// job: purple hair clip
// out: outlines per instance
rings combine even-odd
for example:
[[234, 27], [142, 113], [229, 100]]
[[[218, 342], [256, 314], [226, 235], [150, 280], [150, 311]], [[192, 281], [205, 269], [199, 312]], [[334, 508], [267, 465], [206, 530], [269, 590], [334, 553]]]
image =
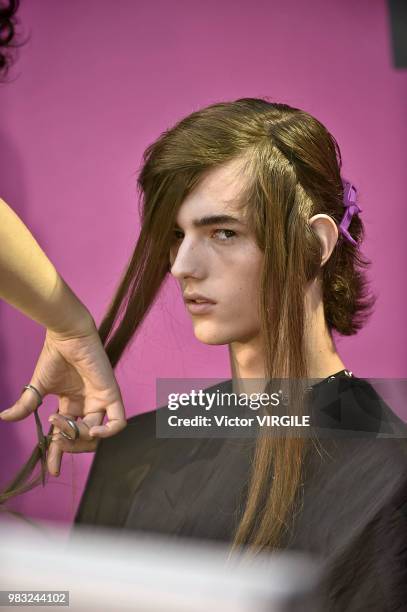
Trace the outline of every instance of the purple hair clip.
[[339, 226], [339, 231], [355, 246], [358, 244], [350, 234], [348, 230], [351, 221], [354, 214], [358, 214], [362, 211], [356, 203], [357, 191], [353, 184], [343, 179], [342, 182], [344, 189], [344, 194], [343, 203], [346, 209], [345, 213]]

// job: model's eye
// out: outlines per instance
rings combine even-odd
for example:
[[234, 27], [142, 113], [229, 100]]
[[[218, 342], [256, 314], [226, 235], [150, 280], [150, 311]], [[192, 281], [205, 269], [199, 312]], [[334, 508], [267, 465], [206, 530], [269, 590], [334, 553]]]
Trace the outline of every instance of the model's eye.
[[218, 235], [218, 239], [225, 242], [231, 240], [237, 236], [236, 232], [232, 230], [226, 229], [218, 229], [214, 231], [214, 234]]
[[183, 232], [180, 230], [176, 230], [176, 228], [173, 232], [173, 237], [174, 241], [177, 241], [182, 239], [183, 237]]

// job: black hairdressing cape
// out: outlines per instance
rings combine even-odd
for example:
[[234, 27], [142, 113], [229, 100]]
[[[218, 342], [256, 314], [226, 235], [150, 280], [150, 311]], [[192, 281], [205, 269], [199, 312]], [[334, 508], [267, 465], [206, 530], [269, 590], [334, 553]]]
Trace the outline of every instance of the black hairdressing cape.
[[[335, 377], [326, 379], [314, 386], [312, 404], [319, 415], [323, 450], [310, 452], [306, 460], [299, 512], [295, 516], [294, 525], [282, 548], [306, 551], [323, 557], [324, 579], [321, 587], [327, 611], [364, 611], [391, 612], [407, 610], [407, 425], [396, 416], [368, 381], [355, 377], [350, 378], [341, 371]], [[244, 506], [251, 459], [255, 442], [254, 438], [156, 438], [156, 416], [154, 411], [130, 418], [126, 429], [114, 437], [103, 440], [99, 444], [75, 520], [78, 524], [147, 531], [169, 535], [230, 542]], [[388, 432], [393, 437], [378, 437], [379, 432]], [[226, 381], [225, 388], [231, 390], [231, 381]]]

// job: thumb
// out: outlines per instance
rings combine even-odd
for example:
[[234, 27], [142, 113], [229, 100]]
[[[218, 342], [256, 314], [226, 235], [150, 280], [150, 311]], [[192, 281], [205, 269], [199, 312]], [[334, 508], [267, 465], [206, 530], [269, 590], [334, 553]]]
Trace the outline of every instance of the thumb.
[[20, 398], [9, 408], [1, 412], [0, 413], [1, 418], [6, 421], [18, 421], [24, 419], [34, 411], [43, 402], [39, 400], [43, 395], [43, 390], [41, 384], [37, 380], [29, 382], [37, 391], [37, 392], [32, 388], [24, 389]]

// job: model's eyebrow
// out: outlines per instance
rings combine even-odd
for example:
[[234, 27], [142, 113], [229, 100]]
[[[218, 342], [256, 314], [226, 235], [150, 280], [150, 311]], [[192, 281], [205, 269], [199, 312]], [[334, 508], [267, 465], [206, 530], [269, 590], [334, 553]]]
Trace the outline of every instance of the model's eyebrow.
[[[244, 225], [243, 222], [239, 219], [230, 215], [224, 214], [219, 214], [215, 215], [211, 215], [202, 217], [198, 219], [194, 219], [192, 222], [193, 226], [197, 228], [215, 225], [224, 224], [235, 224]], [[182, 229], [176, 223], [176, 229]]]

